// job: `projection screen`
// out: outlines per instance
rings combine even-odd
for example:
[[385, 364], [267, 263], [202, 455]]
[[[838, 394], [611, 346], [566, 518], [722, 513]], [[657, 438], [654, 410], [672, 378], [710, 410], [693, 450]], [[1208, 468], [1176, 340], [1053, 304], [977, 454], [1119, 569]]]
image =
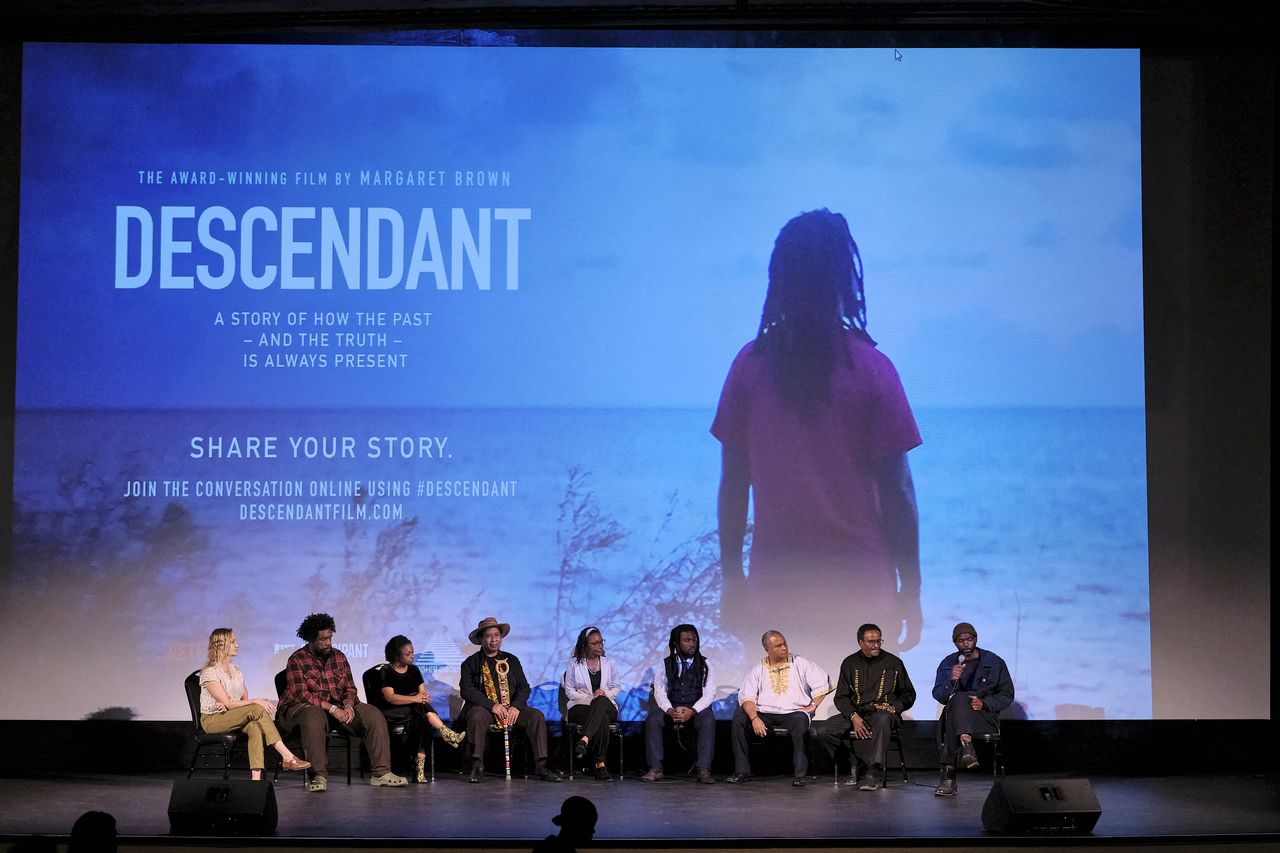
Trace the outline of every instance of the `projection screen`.
[[[639, 718], [673, 624], [694, 622], [716, 667], [721, 714], [771, 627], [834, 675], [862, 622], [882, 625], [922, 694], [913, 715], [933, 719], [928, 687], [961, 619], [1011, 665], [1021, 714], [1034, 719], [1151, 718], [1138, 53], [1130, 50], [571, 48], [400, 46], [27, 44], [24, 54], [12, 553], [1, 609], [2, 718], [186, 717], [181, 679], [203, 663], [210, 630], [233, 626], [252, 695], [271, 696], [305, 614], [328, 611], [358, 679], [393, 634], [407, 634], [442, 711], [476, 623], [490, 615], [513, 625], [508, 641], [555, 718], [555, 686], [581, 627], [598, 625], [624, 678], [623, 718]], [[796, 559], [769, 589], [751, 571], [755, 509], [745, 543], [751, 607], [723, 596], [717, 509], [724, 448], [711, 430], [733, 363], [762, 326], [774, 240], [796, 214], [824, 208], [843, 215], [858, 249], [869, 339], [900, 388], [921, 443], [905, 448], [919, 519], [919, 592], [900, 567], [886, 598], [851, 557], [847, 573]], [[833, 474], [806, 450], [781, 444], [757, 463], [820, 482]], [[1062, 666], [1080, 638], [1107, 637], [1106, 666]], [[873, 500], [849, 510], [873, 526], [882, 509]], [[802, 528], [811, 511], [798, 500], [787, 507]]]

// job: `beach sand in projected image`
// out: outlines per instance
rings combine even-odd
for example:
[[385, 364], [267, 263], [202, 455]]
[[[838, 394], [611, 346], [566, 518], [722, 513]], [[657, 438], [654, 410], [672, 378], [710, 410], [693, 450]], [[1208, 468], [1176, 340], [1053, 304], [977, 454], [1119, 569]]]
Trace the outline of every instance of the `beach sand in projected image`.
[[[509, 647], [520, 655], [535, 682], [556, 678], [579, 626], [600, 623], [630, 686], [647, 682], [669, 625], [688, 617], [704, 628], [704, 643], [722, 665], [721, 684], [734, 682], [756, 648], [718, 635], [714, 558], [714, 510], [720, 450], [708, 433], [710, 411], [381, 411], [20, 412], [16, 423], [15, 570], [7, 592], [5, 642], [42, 647], [64, 629], [112, 638], [114, 683], [89, 707], [55, 701], [72, 718], [111, 705], [131, 706], [147, 718], [180, 718], [186, 713], [173, 684], [199, 664], [212, 621], [233, 623], [242, 639], [242, 663], [254, 693], [271, 695], [270, 675], [284, 665], [298, 620], [311, 608], [331, 610], [339, 620], [338, 642], [357, 645], [351, 661], [357, 672], [377, 661], [389, 632], [403, 631], [443, 666], [436, 679], [453, 684], [467, 631], [488, 614], [514, 623]], [[950, 650], [950, 626], [962, 618], [978, 624], [981, 645], [1006, 657], [1029, 716], [1150, 717], [1144, 428], [1141, 410], [926, 410], [917, 413], [926, 444], [911, 453], [921, 514], [925, 625], [921, 646], [903, 655], [922, 698], [913, 716], [930, 719], [937, 709], [926, 697], [937, 661]], [[315, 480], [398, 479], [417, 481], [453, 477], [519, 480], [516, 498], [385, 498], [403, 505], [404, 521], [241, 522], [236, 499], [123, 498], [125, 480], [246, 478]], [[292, 460], [284, 435], [448, 435], [450, 460], [367, 460], [333, 460]], [[198, 461], [187, 458], [190, 435], [280, 435], [279, 459]], [[852, 624], [832, 606], [832, 649], [797, 651], [836, 662], [852, 645]], [[30, 715], [7, 698], [3, 716]], [[76, 664], [98, 663], [87, 649]]]

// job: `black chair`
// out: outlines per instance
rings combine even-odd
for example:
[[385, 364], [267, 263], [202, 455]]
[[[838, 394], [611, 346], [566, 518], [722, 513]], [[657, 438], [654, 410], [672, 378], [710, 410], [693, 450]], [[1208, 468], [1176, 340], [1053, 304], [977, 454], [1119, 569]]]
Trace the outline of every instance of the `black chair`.
[[971, 735], [975, 745], [981, 743], [989, 746], [992, 754], [992, 778], [1003, 778], [1005, 774], [1004, 759], [1001, 747], [1001, 733], [998, 728], [995, 733], [984, 733]]
[[[979, 754], [979, 762], [981, 753], [987, 749], [978, 749], [978, 744], [982, 744], [991, 750], [991, 779], [1002, 779], [1005, 775], [1005, 753], [1001, 746], [1001, 732], [1000, 721], [1006, 717], [996, 716], [996, 730], [972, 735], [974, 752]], [[943, 729], [942, 722], [944, 709], [941, 703], [938, 707], [937, 748], [942, 748]], [[1009, 715], [1009, 708], [1005, 708], [1000, 715]]]
[[[517, 726], [512, 728], [508, 734], [512, 748], [512, 774], [527, 777], [530, 763], [533, 756], [533, 746], [529, 738], [524, 736], [523, 731]], [[485, 760], [496, 753], [501, 757], [503, 753], [502, 740], [504, 727], [496, 722], [486, 730]]]
[[[810, 716], [809, 725], [805, 733], [805, 751], [810, 770], [812, 770], [814, 763], [813, 745], [814, 741], [813, 734], [813, 720]], [[783, 738], [789, 745], [791, 737], [790, 731], [784, 726], [766, 724], [767, 731], [767, 738]], [[749, 732], [748, 747], [754, 742], [761, 741]], [[810, 772], [809, 776], [814, 775]]]
[[[346, 761], [346, 781], [349, 786], [352, 782], [351, 737], [345, 730], [335, 728], [332, 717], [327, 717], [328, 725], [326, 733], [326, 749], [335, 739], [341, 741], [345, 749]], [[282, 670], [275, 675], [274, 682], [278, 698], [282, 697], [287, 687], [287, 670]], [[299, 742], [299, 752], [303, 758], [307, 757]], [[310, 770], [304, 772], [304, 783], [310, 776]], [[297, 736], [292, 733], [297, 730], [290, 730], [292, 738]], [[278, 766], [275, 775], [278, 779]], [[281, 729], [282, 738], [285, 730]]]
[[204, 730], [200, 722], [200, 700], [201, 686], [199, 678], [201, 670], [196, 670], [184, 679], [184, 686], [194, 729], [195, 747], [187, 779], [192, 776], [202, 752], [209, 750], [218, 750], [221, 754], [223, 774], [222, 779], [227, 780], [229, 776], [233, 751], [237, 746], [243, 746], [247, 739], [242, 731], [218, 733], [209, 733]]
[[[902, 742], [901, 733], [901, 719], [895, 714], [891, 720], [888, 746], [886, 750], [886, 772], [883, 784], [888, 787], [887, 759], [889, 750], [896, 749], [903, 783], [905, 786], [909, 781], [908, 771], [905, 759], [905, 753]], [[852, 747], [852, 730], [842, 738], [848, 743], [852, 762], [856, 761]], [[834, 784], [840, 785], [839, 762], [833, 759], [834, 773]]]
[[[990, 748], [992, 759], [992, 778], [1003, 778], [1005, 774], [1005, 763], [1002, 749], [1001, 716], [996, 716], [996, 732], [976, 733], [970, 736], [978, 752], [978, 744], [982, 744]], [[944, 733], [944, 707], [940, 704], [936, 732], [936, 744], [940, 750]], [[1002, 714], [1010, 713], [1007, 708]]]
[[[665, 749], [666, 742], [673, 741], [682, 754], [687, 758], [689, 763], [687, 769], [683, 772], [683, 776], [692, 776], [697, 769], [697, 760], [696, 749], [686, 742], [684, 735], [690, 724], [682, 723], [673, 723], [669, 726], [664, 726], [664, 753], [669, 754]], [[663, 714], [653, 697], [654, 685], [649, 682], [650, 696], [647, 708], [647, 714]], [[723, 685], [716, 688], [716, 696], [732, 696], [739, 688], [731, 685]]]
[[[685, 743], [684, 734], [686, 723], [674, 722], [669, 726], [663, 725], [664, 754], [667, 753], [665, 745], [667, 741], [674, 741], [676, 746], [689, 761], [688, 767], [683, 773], [684, 777], [692, 775], [696, 769], [696, 752]], [[647, 707], [647, 715], [664, 714], [654, 699], [654, 685], [651, 681], [649, 685], [650, 695]]]
[[[389, 735], [398, 739], [403, 751], [408, 727], [408, 715], [401, 716], [397, 712], [401, 709], [407, 710], [409, 706], [393, 706], [386, 702], [382, 693], [382, 669], [390, 664], [384, 662], [369, 668], [362, 675], [362, 684], [370, 704], [382, 711], [386, 720]], [[430, 781], [435, 782], [435, 742], [439, 733], [431, 732], [429, 753]]]
[[689, 776], [695, 772], [697, 759], [695, 751], [685, 742], [684, 735], [686, 724], [679, 722], [673, 722], [669, 728], [664, 725], [664, 741], [667, 737], [667, 731], [670, 731], [670, 739], [674, 740], [676, 746], [688, 760], [688, 766], [682, 775]]
[[[568, 777], [571, 782], [574, 777], [574, 759], [573, 752], [574, 742], [582, 737], [584, 726], [572, 723], [567, 719], [568, 700], [564, 685], [565, 672], [562, 677], [558, 686], [558, 704], [561, 716], [561, 727], [564, 738], [568, 768]], [[621, 725], [618, 720], [609, 724], [608, 728], [612, 738], [616, 739], [618, 746], [618, 779], [624, 778], [624, 742]]]
[[[533, 763], [533, 746], [529, 738], [523, 735], [523, 730], [517, 726], [512, 728], [510, 735], [513, 751], [512, 756], [519, 761], [520, 775], [527, 775], [528, 769]], [[486, 730], [484, 753], [486, 766], [493, 750], [502, 751], [495, 743], [501, 743], [504, 727], [495, 721]], [[467, 732], [467, 722], [462, 714], [465, 704], [460, 695], [456, 691], [449, 696], [450, 713], [455, 723], [463, 727], [459, 731]], [[534, 687], [534, 694], [542, 690], [557, 687], [553, 682], [545, 682]], [[539, 707], [532, 695], [529, 702], [529, 707]], [[515, 775], [517, 762], [513, 760], [513, 775]], [[466, 772], [461, 766], [458, 773]]]

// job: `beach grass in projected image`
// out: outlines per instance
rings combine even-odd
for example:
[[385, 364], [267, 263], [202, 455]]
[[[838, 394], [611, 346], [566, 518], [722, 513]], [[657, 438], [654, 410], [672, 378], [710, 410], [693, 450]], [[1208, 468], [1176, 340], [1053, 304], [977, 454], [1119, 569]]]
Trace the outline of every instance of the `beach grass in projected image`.
[[[358, 676], [395, 632], [410, 636], [442, 711], [473, 626], [489, 614], [514, 625], [506, 646], [520, 656], [546, 707], [580, 627], [600, 625], [628, 689], [624, 716], [639, 716], [671, 625], [694, 621], [719, 670], [722, 713], [759, 643], [721, 631], [716, 512], [721, 447], [708, 432], [729, 363], [758, 326], [773, 238], [793, 214], [824, 205], [847, 215], [865, 265], [870, 332], [897, 367], [925, 443], [909, 454], [919, 501], [924, 625], [920, 644], [902, 654], [921, 697], [912, 715], [934, 717], [927, 691], [956, 621], [968, 620], [1013, 670], [1021, 710], [1034, 719], [1151, 717], [1136, 51], [993, 51], [844, 51], [28, 45], [25, 54], [13, 556], [2, 599], [5, 691], [0, 718], [185, 717], [181, 678], [202, 663], [209, 630], [233, 625], [253, 695], [270, 695], [306, 612], [328, 610]], [[229, 210], [319, 208], [398, 211], [408, 252], [424, 206], [435, 209], [449, 291], [427, 275], [418, 289], [280, 286], [160, 287], [161, 239], [153, 244], [153, 279], [116, 287], [117, 261], [140, 278], [140, 219], [117, 241], [119, 206], [175, 214], [174, 275], [219, 261], [180, 208]], [[499, 209], [529, 210], [514, 247], [492, 218], [490, 289], [448, 265], [455, 207], [478, 236], [481, 218]], [[864, 615], [854, 588], [815, 595], [814, 614], [778, 614], [777, 628], [806, 619], [828, 625], [821, 647], [794, 649], [835, 671]], [[315, 312], [431, 312], [425, 327], [316, 323]], [[214, 174], [256, 169], [286, 175], [278, 185], [171, 184], [177, 169]], [[299, 220], [292, 274], [318, 277], [316, 217]], [[362, 184], [359, 174], [384, 168], [441, 172], [435, 186]], [[279, 234], [260, 227], [247, 269], [254, 276], [283, 261]], [[355, 351], [396, 356], [394, 367], [333, 368], [335, 356]], [[274, 456], [228, 459], [227, 444], [275, 435]], [[301, 324], [242, 326], [229, 318], [241, 312], [298, 313]], [[1072, 660], [1081, 639], [1108, 649], [1104, 667]], [[330, 356], [326, 368], [266, 367], [318, 352]], [[396, 249], [385, 235], [372, 269], [389, 277]], [[326, 459], [323, 438], [352, 437], [352, 453]], [[353, 185], [313, 184], [302, 175], [353, 173]], [[457, 184], [466, 170], [507, 176], [484, 186]], [[278, 497], [217, 495], [246, 481]], [[209, 436], [224, 441], [220, 458], [209, 458]], [[377, 336], [339, 345], [341, 332]]]

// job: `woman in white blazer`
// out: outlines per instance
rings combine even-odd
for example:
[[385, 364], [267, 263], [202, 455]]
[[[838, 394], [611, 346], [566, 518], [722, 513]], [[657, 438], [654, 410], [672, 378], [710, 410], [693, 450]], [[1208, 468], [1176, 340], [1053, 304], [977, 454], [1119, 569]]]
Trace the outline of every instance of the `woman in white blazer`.
[[582, 762], [589, 755], [594, 758], [595, 776], [599, 781], [612, 781], [605, 764], [610, 735], [609, 726], [618, 719], [618, 709], [615, 697], [622, 691], [613, 663], [605, 655], [603, 638], [598, 628], [589, 625], [580, 632], [574, 650], [563, 677], [563, 686], [568, 700], [567, 721], [582, 728], [582, 735], [573, 748], [575, 759]]

